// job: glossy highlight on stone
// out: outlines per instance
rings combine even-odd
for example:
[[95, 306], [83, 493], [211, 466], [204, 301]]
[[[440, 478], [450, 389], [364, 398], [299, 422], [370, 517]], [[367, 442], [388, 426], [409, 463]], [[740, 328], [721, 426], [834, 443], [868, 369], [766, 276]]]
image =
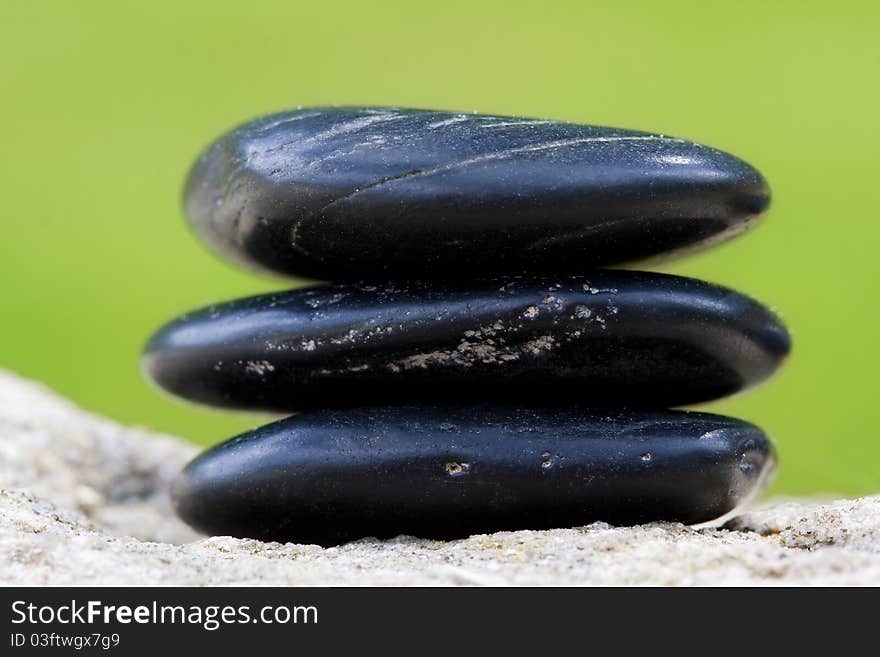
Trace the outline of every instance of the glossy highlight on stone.
[[235, 263], [278, 273], [322, 280], [469, 278], [488, 275], [581, 274], [594, 267], [703, 247], [741, 232], [769, 205], [769, 188], [759, 172], [728, 153], [688, 141], [656, 134], [546, 120], [393, 108], [317, 107], [275, 114], [246, 123], [219, 138], [200, 155], [189, 176], [184, 195], [185, 210], [197, 234], [220, 255]]
[[694, 279], [635, 271], [598, 271], [584, 277], [498, 279], [457, 285], [432, 283], [344, 284], [269, 294], [216, 305], [180, 317], [158, 331], [146, 347], [142, 365], [150, 378], [169, 392], [189, 400], [221, 407], [284, 411], [350, 405], [450, 401], [665, 407], [696, 403], [729, 395], [767, 379], [780, 365], [791, 347], [788, 333], [775, 315], [756, 301], [731, 290]]
[[538, 529], [577, 526], [600, 520], [615, 524], [634, 524], [659, 520], [700, 523], [724, 516], [756, 492], [774, 465], [774, 448], [760, 429], [744, 421], [703, 413], [668, 411], [595, 411], [588, 413], [570, 409], [533, 407], [515, 409], [479, 404], [471, 406], [384, 407], [318, 411], [295, 416], [238, 436], [200, 455], [186, 468], [174, 486], [173, 495], [179, 515], [193, 527], [208, 534], [331, 545], [367, 536], [385, 538], [403, 534], [444, 539], [508, 529]]

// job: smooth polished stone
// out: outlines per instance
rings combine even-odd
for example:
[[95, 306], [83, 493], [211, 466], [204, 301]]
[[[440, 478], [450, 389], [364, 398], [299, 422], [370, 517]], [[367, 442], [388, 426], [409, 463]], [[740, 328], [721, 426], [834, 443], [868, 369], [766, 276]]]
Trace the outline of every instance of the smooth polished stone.
[[306, 413], [245, 433], [202, 454], [186, 467], [172, 489], [177, 511], [185, 521], [203, 533], [328, 545], [368, 536], [384, 538], [402, 534], [444, 539], [500, 530], [537, 529], [578, 526], [597, 521], [626, 525], [663, 520], [692, 524], [713, 520], [729, 512], [758, 490], [774, 463], [773, 447], [761, 430], [743, 421], [710, 414], [669, 411], [623, 412], [531, 407], [515, 409], [478, 405], [459, 407], [380, 407]]
[[205, 150], [192, 169], [185, 190], [185, 208], [192, 226], [205, 242], [229, 261], [284, 274], [333, 281], [376, 278], [468, 278], [478, 275], [537, 274], [581, 274], [594, 267], [707, 246], [743, 231], [769, 204], [768, 184], [754, 168], [730, 154], [682, 139], [628, 130], [543, 120], [392, 108], [318, 108], [280, 113], [246, 123], [223, 136]]
[[147, 345], [142, 364], [149, 377], [169, 392], [194, 401], [221, 407], [286, 411], [348, 405], [448, 401], [490, 401], [655, 407], [683, 405], [722, 397], [767, 379], [779, 366], [790, 349], [789, 335], [778, 319], [761, 304], [731, 290], [697, 280], [646, 272], [600, 271], [586, 277], [486, 280], [460, 286], [435, 284], [338, 285], [271, 294], [224, 303], [185, 315], [159, 330]]

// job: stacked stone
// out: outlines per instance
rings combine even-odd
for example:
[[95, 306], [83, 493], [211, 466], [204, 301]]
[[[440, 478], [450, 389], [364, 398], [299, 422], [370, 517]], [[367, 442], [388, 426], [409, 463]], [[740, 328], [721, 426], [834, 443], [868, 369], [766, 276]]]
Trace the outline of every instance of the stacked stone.
[[297, 414], [226, 441], [202, 454], [186, 468], [173, 490], [178, 512], [192, 526], [207, 533], [328, 545], [367, 536], [409, 535], [448, 538], [497, 530], [575, 526], [598, 520], [618, 524], [665, 520], [698, 523], [725, 516], [758, 490], [774, 467], [774, 449], [762, 430], [743, 421], [705, 413], [665, 410], [730, 395], [767, 379], [788, 355], [791, 341], [783, 325], [766, 307], [735, 291], [697, 280], [648, 272], [596, 269], [603, 266], [703, 247], [742, 232], [769, 204], [768, 186], [756, 169], [728, 154], [685, 140], [626, 130], [496, 116], [379, 108], [313, 108], [278, 114], [247, 123], [222, 137], [202, 154], [190, 174], [185, 193], [186, 212], [197, 234], [225, 259], [262, 270], [333, 283], [233, 301], [183, 315], [158, 331], [145, 349], [144, 368], [154, 382], [177, 396], [214, 406]]

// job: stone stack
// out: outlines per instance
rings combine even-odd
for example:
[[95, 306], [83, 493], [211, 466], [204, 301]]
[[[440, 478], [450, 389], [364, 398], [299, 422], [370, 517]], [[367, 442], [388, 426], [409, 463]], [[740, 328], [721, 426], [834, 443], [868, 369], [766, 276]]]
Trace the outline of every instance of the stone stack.
[[366, 536], [414, 535], [441, 539], [505, 529], [565, 527], [601, 520], [616, 524], [666, 520], [701, 524], [729, 513], [759, 490], [774, 466], [774, 449], [763, 431], [747, 422], [705, 413], [665, 410], [730, 395], [768, 379], [789, 353], [790, 337], [777, 317], [763, 305], [732, 290], [695, 279], [599, 267], [701, 248], [743, 232], [769, 205], [769, 189], [758, 171], [729, 154], [688, 141], [655, 134], [542, 120], [389, 108], [315, 108], [277, 114], [247, 123], [220, 138], [199, 157], [184, 191], [186, 212], [196, 233], [226, 260], [268, 272], [335, 282], [233, 301], [183, 315], [159, 330], [146, 347], [143, 364], [150, 379], [174, 395], [213, 406], [297, 414], [234, 438], [203, 453], [186, 468], [173, 489], [178, 512], [189, 524], [205, 533], [330, 545]]

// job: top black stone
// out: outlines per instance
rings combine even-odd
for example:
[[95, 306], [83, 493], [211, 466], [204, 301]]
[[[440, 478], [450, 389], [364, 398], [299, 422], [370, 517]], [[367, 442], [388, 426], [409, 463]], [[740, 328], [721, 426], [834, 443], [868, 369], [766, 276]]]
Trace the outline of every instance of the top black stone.
[[326, 280], [369, 278], [457, 278], [478, 275], [582, 273], [590, 268], [704, 246], [741, 232], [769, 203], [769, 189], [758, 171], [732, 155], [691, 142], [662, 135], [553, 121], [393, 108], [311, 108], [268, 116], [239, 126], [208, 147], [192, 168], [185, 190], [185, 209], [198, 235], [221, 255], [234, 262], [274, 272]]

